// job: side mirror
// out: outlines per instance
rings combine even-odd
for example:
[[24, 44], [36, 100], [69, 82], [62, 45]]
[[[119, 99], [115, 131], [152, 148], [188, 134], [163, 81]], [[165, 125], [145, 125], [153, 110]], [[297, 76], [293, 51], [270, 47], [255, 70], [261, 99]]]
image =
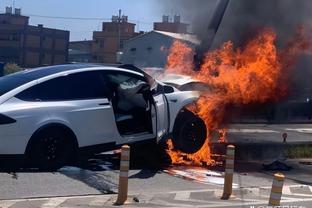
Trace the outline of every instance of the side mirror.
[[166, 94], [173, 93], [174, 92], [174, 88], [172, 86], [166, 85], [164, 87], [164, 93]]

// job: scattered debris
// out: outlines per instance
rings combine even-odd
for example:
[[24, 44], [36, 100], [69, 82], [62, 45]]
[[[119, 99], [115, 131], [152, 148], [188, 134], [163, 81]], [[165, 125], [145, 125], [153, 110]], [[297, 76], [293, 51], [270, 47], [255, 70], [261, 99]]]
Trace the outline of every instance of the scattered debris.
[[305, 165], [312, 165], [312, 161], [301, 161], [298, 163]]
[[140, 202], [139, 198], [137, 197], [133, 197], [133, 201], [134, 201], [138, 203]]
[[275, 161], [269, 164], [264, 164], [262, 165], [264, 170], [269, 171], [288, 171], [292, 169], [294, 167], [290, 166], [289, 166], [285, 163], [278, 160]]
[[[176, 177], [179, 177], [187, 180], [194, 181], [205, 184], [210, 184], [223, 185], [224, 181], [223, 175], [222, 172], [216, 171], [206, 170], [208, 169], [200, 167], [182, 166], [174, 166], [167, 168], [164, 172]], [[239, 186], [236, 184], [233, 184], [234, 189], [235, 188]]]

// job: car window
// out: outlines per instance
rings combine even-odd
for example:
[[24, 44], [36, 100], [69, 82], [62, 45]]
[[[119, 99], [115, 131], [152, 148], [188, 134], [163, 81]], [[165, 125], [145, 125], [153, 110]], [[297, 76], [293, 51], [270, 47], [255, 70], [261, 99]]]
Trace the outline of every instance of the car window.
[[18, 98], [24, 100], [33, 101], [37, 100], [46, 101], [77, 100], [86, 99], [91, 99], [106, 98], [110, 95], [106, 86], [106, 82], [105, 78], [101, 72], [97, 71], [91, 71], [85, 72], [77, 73], [55, 78], [39, 84], [32, 87], [24, 91], [16, 96]]
[[144, 77], [136, 76], [138, 75], [131, 74], [124, 72], [115, 72], [112, 71], [105, 73], [105, 77], [107, 77], [107, 81], [108, 81], [111, 88], [119, 87], [122, 89], [136, 88], [136, 87], [144, 85], [147, 86], [149, 86], [148, 82], [146, 81]]
[[0, 96], [1, 96], [6, 93], [18, 87], [23, 85], [24, 84], [25, 84], [30, 81], [29, 80], [18, 77], [12, 76], [13, 75], [8, 75], [0, 78]]
[[144, 81], [131, 76], [128, 76], [124, 74], [120, 74], [114, 73], [116, 74], [109, 74], [107, 75], [109, 79], [112, 82], [117, 85], [122, 89], [125, 89], [134, 88], [141, 85], [145, 83], [146, 84]]

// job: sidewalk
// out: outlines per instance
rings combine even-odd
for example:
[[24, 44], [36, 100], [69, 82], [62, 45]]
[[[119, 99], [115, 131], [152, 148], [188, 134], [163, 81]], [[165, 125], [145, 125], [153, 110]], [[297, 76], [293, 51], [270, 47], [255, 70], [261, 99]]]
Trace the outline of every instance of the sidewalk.
[[[248, 207], [256, 205], [265, 205], [268, 203], [268, 199], [271, 187], [260, 187], [256, 188], [249, 188], [233, 189], [233, 196], [228, 200], [221, 200], [220, 197], [222, 193], [221, 189], [210, 190], [182, 191], [163, 193], [155, 194], [151, 195], [141, 194], [129, 196], [127, 203], [121, 207], [127, 207], [131, 208], [138, 207], [147, 207], [151, 208], [156, 207], [193, 207], [191, 208], [198, 207], [203, 208], [208, 207]], [[5, 200], [0, 201], [0, 207], [3, 208], [79, 208], [114, 207], [119, 207], [113, 205], [118, 195], [112, 194], [114, 195], [98, 195], [80, 196], [64, 197], [42, 198], [29, 199]], [[282, 204], [297, 202], [312, 202], [312, 186], [300, 185], [284, 186], [283, 193]]]

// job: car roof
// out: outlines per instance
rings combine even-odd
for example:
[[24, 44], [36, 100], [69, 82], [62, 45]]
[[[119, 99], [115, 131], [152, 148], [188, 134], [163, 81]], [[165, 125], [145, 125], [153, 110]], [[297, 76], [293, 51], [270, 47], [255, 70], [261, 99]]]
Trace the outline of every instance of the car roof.
[[65, 65], [60, 65], [41, 67], [32, 69], [28, 69], [12, 74], [6, 76], [0, 77], [0, 96], [6, 93], [19, 86], [21, 86], [29, 82], [46, 77], [51, 75], [69, 71], [67, 72], [81, 69], [86, 69], [103, 67], [103, 69], [111, 70], [126, 69], [126, 70], [141, 74], [143, 77], [146, 74], [140, 69], [132, 65], [121, 65], [113, 64], [109, 65], [109, 64], [104, 65], [98, 64], [63, 64]]
[[109, 65], [91, 64], [66, 64], [62, 65], [58, 65], [52, 66], [40, 67], [32, 69], [27, 69], [11, 75], [7, 75], [16, 78], [24, 79], [29, 81], [38, 79], [51, 75], [63, 72], [86, 68], [105, 67], [112, 67], [112, 69], [121, 68], [136, 72], [143, 73], [141, 74], [145, 73], [140, 69], [132, 65], [121, 65], [113, 64]]

